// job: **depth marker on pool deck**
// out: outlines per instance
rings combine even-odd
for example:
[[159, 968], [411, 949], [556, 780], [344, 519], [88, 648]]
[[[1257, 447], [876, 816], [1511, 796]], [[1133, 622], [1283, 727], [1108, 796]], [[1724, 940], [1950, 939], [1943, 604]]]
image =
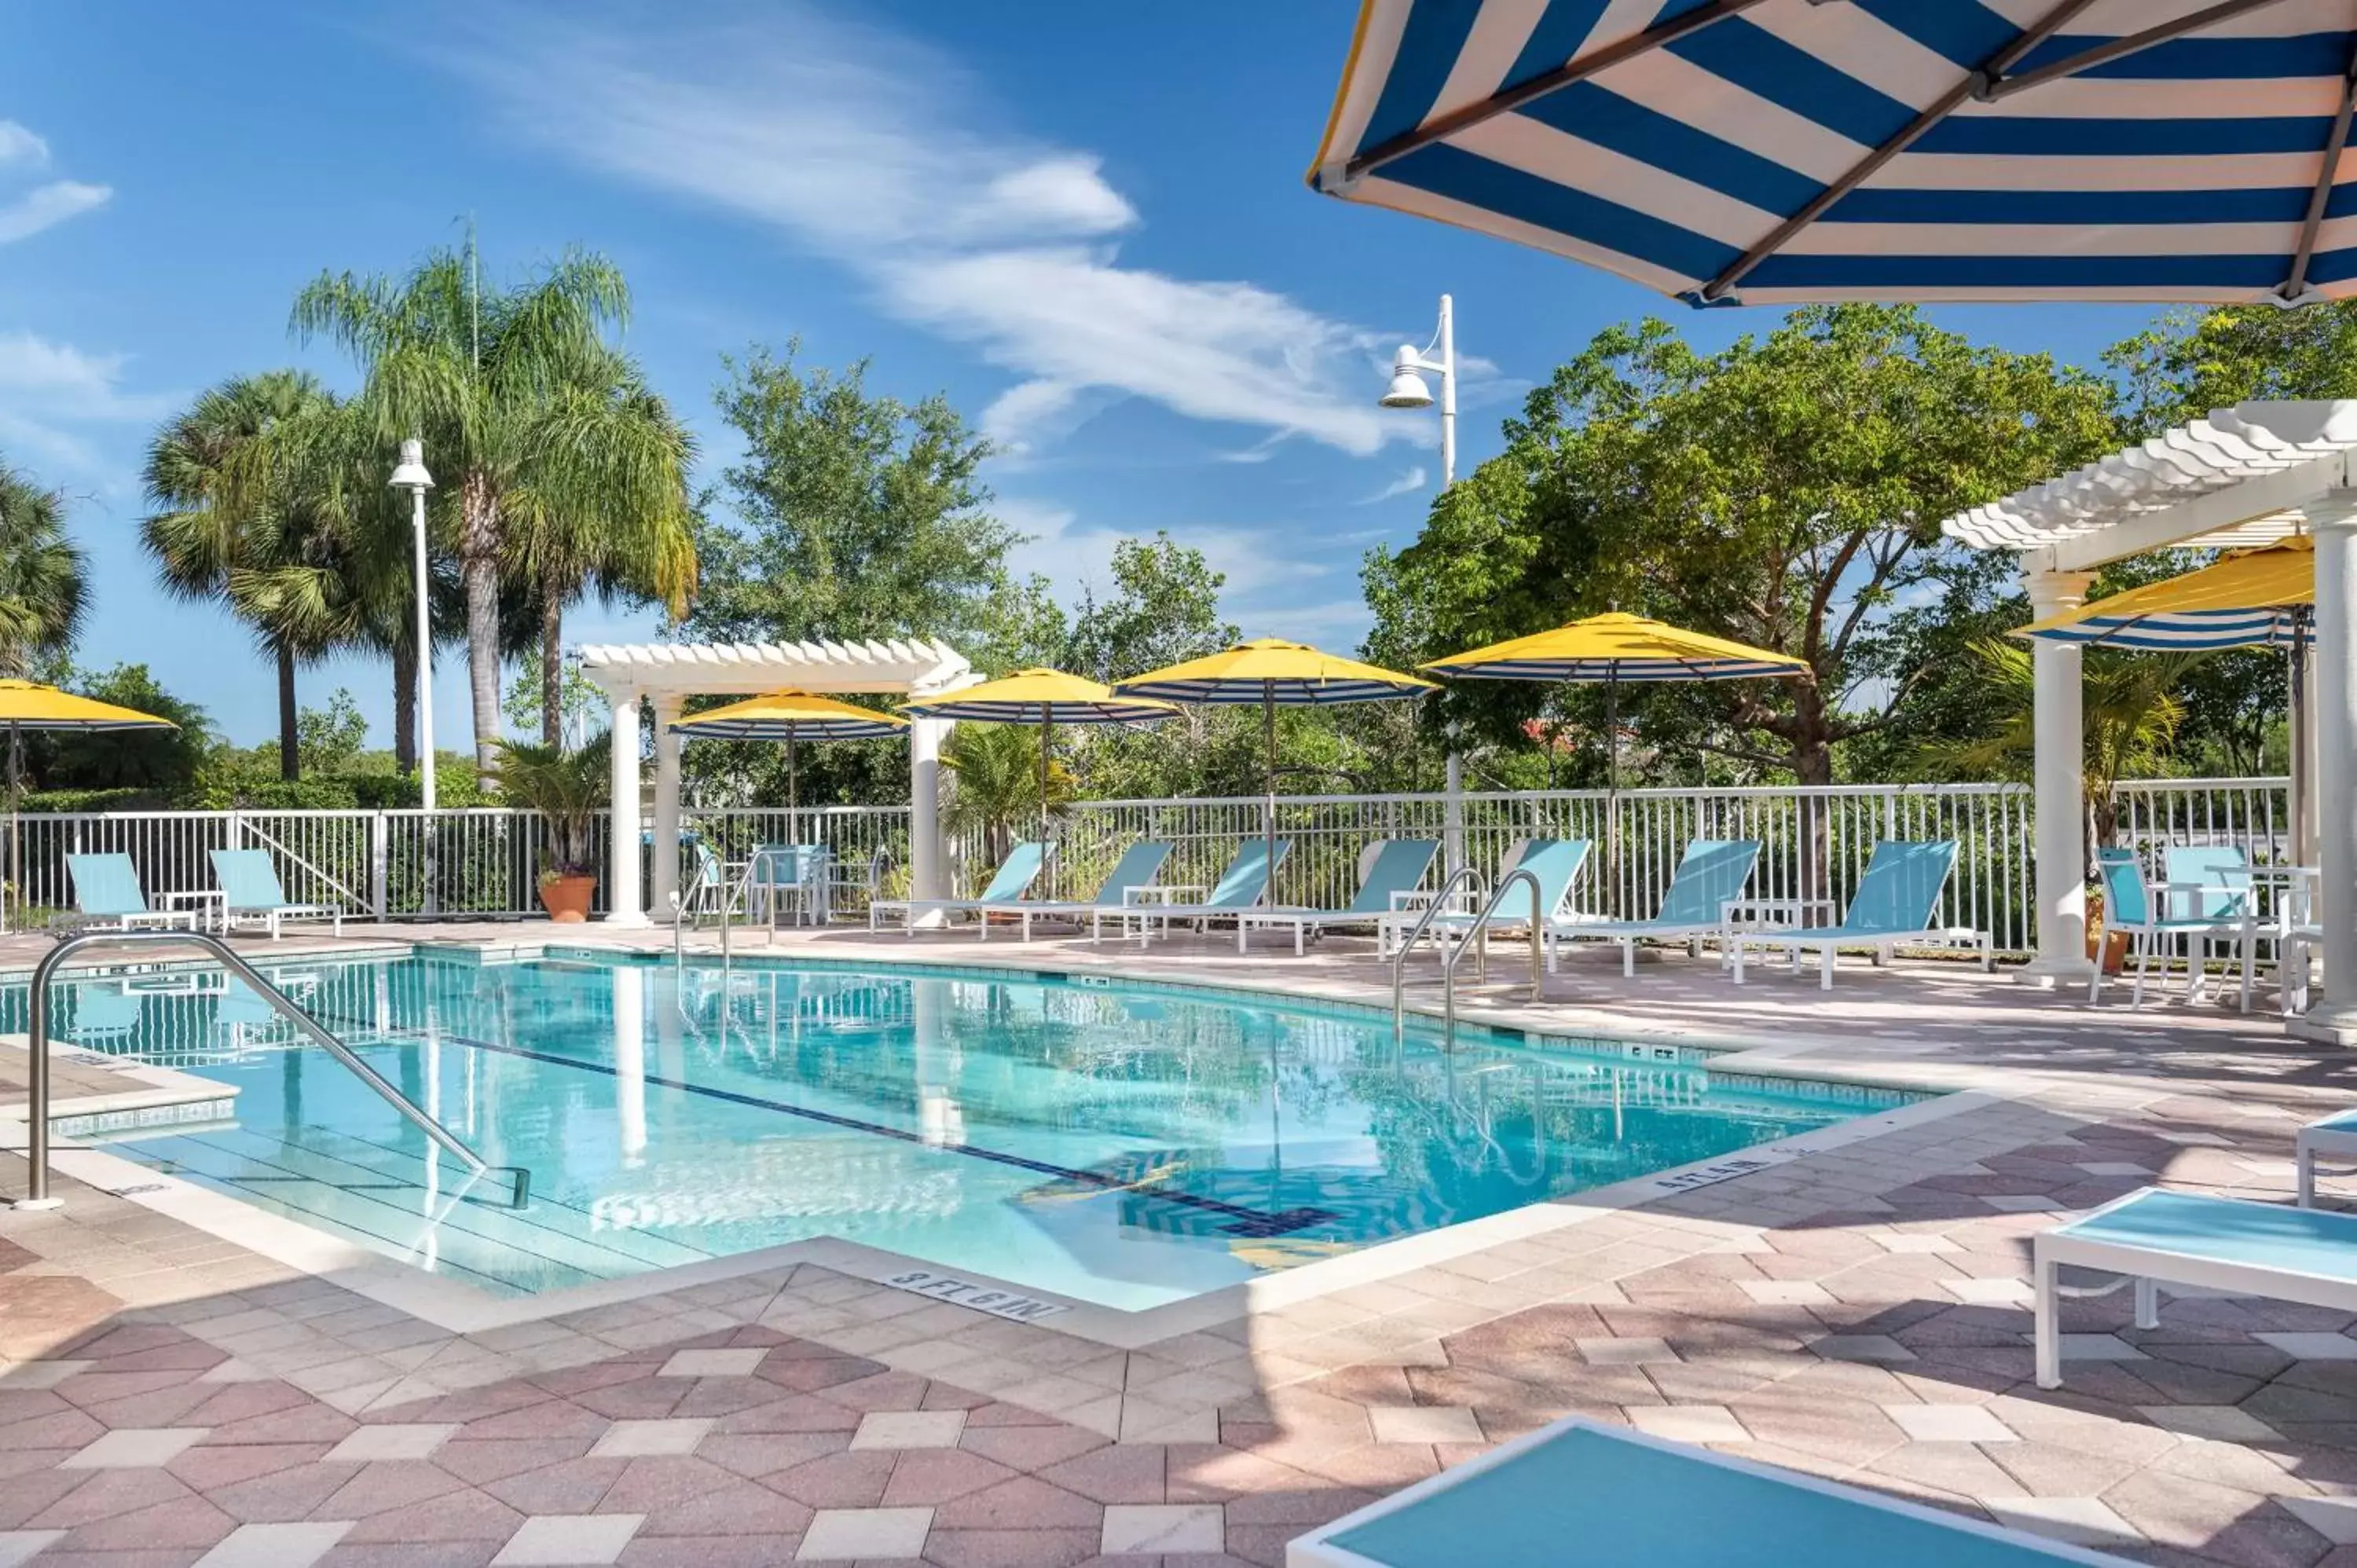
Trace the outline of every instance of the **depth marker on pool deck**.
[[[1178, 1190], [1134, 1184], [1096, 1172], [1070, 1168], [963, 1142], [931, 1142], [919, 1133], [751, 1095], [702, 1086], [650, 1073], [642, 1076], [647, 1083], [1028, 1170], [1105, 1190], [1125, 1192], [1225, 1217], [1232, 1222], [1219, 1227], [1221, 1232], [1255, 1240], [1280, 1237], [1340, 1218], [1332, 1212], [1312, 1208], [1297, 1208], [1273, 1213]], [[440, 1039], [493, 1052], [619, 1078], [619, 1070], [613, 1067], [443, 1031]], [[386, 1029], [345, 1019], [380, 1036], [424, 1037], [422, 1031], [404, 1028]]]

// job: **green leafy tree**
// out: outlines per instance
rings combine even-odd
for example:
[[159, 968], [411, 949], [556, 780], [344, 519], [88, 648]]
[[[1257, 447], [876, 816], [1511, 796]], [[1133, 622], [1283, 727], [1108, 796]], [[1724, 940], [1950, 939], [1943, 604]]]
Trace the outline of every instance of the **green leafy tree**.
[[2126, 414], [2131, 436], [2142, 438], [2243, 401], [2264, 399], [2331, 399], [2357, 397], [2357, 301], [2341, 300], [2288, 311], [2271, 305], [2237, 306], [2169, 313], [2149, 328], [2112, 347], [2104, 356], [2126, 389]]
[[[1974, 346], [1905, 308], [1856, 306], [1798, 310], [1776, 331], [1703, 355], [1660, 321], [1609, 329], [1535, 393], [1507, 428], [1508, 449], [1437, 499], [1421, 537], [1403, 552], [1371, 555], [1364, 576], [1377, 622], [1369, 647], [1396, 664], [1427, 659], [1617, 607], [1786, 653], [1809, 666], [1800, 680], [1698, 684], [1623, 703], [1623, 723], [1670, 713], [1699, 748], [1813, 785], [1834, 781], [1835, 747], [1889, 725], [1918, 673], [1900, 667], [1888, 628], [1900, 607], [1937, 588], [1963, 562], [1938, 532], [1942, 518], [2067, 468], [2112, 445], [2109, 386], [2041, 357]], [[1517, 683], [1468, 682], [1431, 707], [1434, 720], [1517, 745], [1550, 693]], [[1593, 691], [1553, 695], [1565, 705], [1595, 703]]]
[[1165, 531], [1149, 540], [1124, 539], [1114, 547], [1109, 590], [1101, 597], [1093, 585], [1086, 589], [1073, 623], [1071, 668], [1105, 683], [1218, 651], [1239, 641], [1239, 628], [1222, 619], [1219, 602], [1226, 575], [1212, 569], [1200, 551], [1174, 542]]
[[[499, 730], [504, 585], [532, 576], [519, 553], [532, 542], [603, 532], [666, 595], [684, 596], [677, 553], [640, 551], [682, 517], [687, 455], [680, 429], [649, 397], [623, 392], [637, 378], [605, 336], [626, 323], [630, 294], [619, 269], [600, 255], [576, 250], [516, 284], [482, 286], [472, 239], [464, 249], [435, 251], [404, 278], [324, 273], [299, 294], [292, 317], [298, 338], [328, 337], [353, 356], [367, 378], [359, 405], [385, 452], [402, 436], [422, 436], [461, 570], [477, 768], [493, 771]], [[555, 599], [568, 604], [608, 556], [597, 549], [570, 548], [561, 555]]]
[[[2096, 649], [2083, 665], [2083, 792], [2099, 845], [2113, 843], [2116, 825], [2115, 784], [2124, 778], [2160, 776], [2170, 757], [2186, 710], [2174, 690], [2205, 655], [2139, 655]], [[1971, 672], [1990, 694], [1998, 717], [1992, 726], [1976, 735], [1927, 741], [1918, 753], [1914, 776], [1932, 781], [1993, 779], [2030, 782], [2034, 762], [2034, 661], [2031, 649], [2019, 639], [1998, 637], [1975, 640], [1966, 650]]]
[[70, 652], [86, 618], [89, 602], [86, 556], [66, 533], [63, 497], [0, 460], [0, 675], [26, 679], [42, 660], [59, 659]]
[[993, 603], [1008, 590], [1006, 554], [1020, 537], [990, 514], [991, 494], [976, 474], [989, 449], [945, 399], [934, 395], [913, 404], [866, 391], [865, 361], [839, 373], [800, 367], [791, 342], [781, 356], [756, 347], [743, 360], [730, 360], [717, 402], [724, 418], [744, 441], [744, 458], [724, 470], [718, 494], [724, 514], [706, 518], [696, 539], [705, 578], [686, 628], [699, 638], [725, 640], [913, 636], [981, 641], [997, 624]]
[[152, 789], [176, 798], [193, 787], [218, 739], [204, 709], [167, 691], [145, 664], [124, 664], [102, 671], [68, 675], [64, 685], [78, 693], [169, 721], [178, 728], [83, 734], [63, 730], [26, 736], [27, 772], [45, 789]]
[[366, 749], [369, 725], [350, 691], [339, 687], [325, 708], [303, 708], [298, 714], [296, 728], [303, 771], [314, 774], [348, 771]]
[[[960, 724], [944, 747], [942, 759], [954, 780], [943, 818], [952, 833], [979, 832], [992, 865], [1005, 857], [1018, 832], [1029, 832], [1040, 815], [1039, 737], [1036, 725]], [[1066, 805], [1076, 794], [1072, 776], [1060, 760], [1051, 759], [1048, 773], [1047, 809], [1052, 812]]]
[[360, 529], [340, 467], [350, 455], [342, 410], [330, 393], [307, 373], [283, 371], [231, 379], [209, 391], [159, 430], [149, 444], [143, 476], [154, 510], [142, 523], [142, 540], [168, 593], [195, 603], [224, 603], [253, 632], [276, 670], [282, 778], [300, 776], [296, 675], [298, 667], [361, 639], [370, 618], [369, 593], [383, 587], [382, 576], [362, 569], [354, 547]]

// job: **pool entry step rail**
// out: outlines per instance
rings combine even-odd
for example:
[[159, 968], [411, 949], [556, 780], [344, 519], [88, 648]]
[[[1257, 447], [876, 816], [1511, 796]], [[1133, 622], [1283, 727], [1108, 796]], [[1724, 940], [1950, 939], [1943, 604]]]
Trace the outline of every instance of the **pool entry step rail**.
[[29, 1069], [27, 1194], [16, 1207], [29, 1208], [55, 1208], [60, 1202], [48, 1193], [50, 1076], [48, 1056], [50, 988], [57, 971], [70, 954], [92, 946], [180, 943], [202, 947], [308, 1039], [334, 1058], [467, 1170], [469, 1182], [490, 1175], [509, 1177], [511, 1195], [506, 1207], [521, 1211], [530, 1207], [531, 1176], [522, 1166], [493, 1166], [372, 1068], [220, 937], [203, 932], [153, 930], [148, 931], [88, 931], [67, 936], [40, 961], [31, 979], [28, 1004]]

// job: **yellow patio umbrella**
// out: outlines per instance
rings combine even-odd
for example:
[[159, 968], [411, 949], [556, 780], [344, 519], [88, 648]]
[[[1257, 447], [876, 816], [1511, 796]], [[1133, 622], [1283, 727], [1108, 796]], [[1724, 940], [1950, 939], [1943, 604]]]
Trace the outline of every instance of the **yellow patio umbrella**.
[[781, 740], [786, 744], [789, 767], [789, 811], [798, 810], [797, 743], [802, 739], [877, 739], [904, 732], [909, 722], [895, 714], [861, 707], [800, 690], [782, 690], [685, 717], [670, 725], [673, 733], [689, 737], [750, 740]]
[[1168, 703], [1125, 696], [1110, 687], [1079, 675], [1045, 668], [1030, 668], [1001, 679], [902, 704], [903, 712], [925, 717], [991, 723], [1037, 724], [1040, 732], [1039, 774], [1040, 831], [1045, 843], [1052, 729], [1055, 725], [1156, 722], [1175, 715], [1178, 711]]
[[2201, 651], [2277, 645], [2287, 649], [2291, 743], [2291, 813], [2295, 860], [2309, 865], [2308, 803], [2313, 782], [2306, 721], [2305, 657], [2314, 621], [2315, 575], [2313, 539], [2297, 535], [2271, 546], [2226, 556], [2201, 569], [2083, 605], [2017, 629], [2011, 635], [2024, 639], [2153, 651]]
[[1604, 682], [1608, 742], [1608, 865], [1617, 877], [1619, 839], [1617, 689], [1621, 682], [1709, 681], [1756, 678], [1792, 678], [1810, 670], [1803, 660], [1631, 614], [1614, 611], [1423, 664], [1420, 668], [1448, 676], [1544, 682]]
[[1114, 690], [1129, 695], [1212, 704], [1259, 704], [1263, 711], [1266, 768], [1265, 814], [1267, 877], [1264, 897], [1274, 902], [1276, 748], [1274, 713], [1277, 705], [1314, 705], [1415, 697], [1437, 687], [1431, 682], [1333, 655], [1302, 643], [1263, 638], [1201, 658], [1116, 682]]
[[[27, 729], [97, 732], [178, 727], [171, 721], [22, 679], [0, 679], [0, 719], [9, 730], [10, 882], [22, 899], [21, 821], [22, 732]], [[5, 905], [0, 905], [0, 929], [5, 929]]]

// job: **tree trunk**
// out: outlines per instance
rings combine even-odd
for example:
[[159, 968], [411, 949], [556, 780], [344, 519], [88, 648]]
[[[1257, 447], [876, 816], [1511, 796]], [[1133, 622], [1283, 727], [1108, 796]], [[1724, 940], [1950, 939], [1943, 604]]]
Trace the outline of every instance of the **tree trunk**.
[[292, 782], [300, 778], [300, 764], [296, 660], [291, 649], [282, 646], [274, 650], [276, 668], [280, 736], [280, 764], [282, 780]]
[[499, 603], [500, 526], [497, 499], [486, 477], [472, 473], [465, 479], [462, 493], [461, 561], [465, 597], [471, 703], [478, 771], [488, 787], [496, 783], [496, 741], [500, 728], [499, 682], [500, 669]]
[[[1805, 678], [1793, 682], [1794, 723], [1791, 758], [1796, 782], [1803, 789], [1831, 785], [1830, 725], [1823, 693], [1814, 681]], [[1829, 802], [1803, 794], [1801, 879], [1804, 897], [1823, 899], [1832, 897]]]
[[394, 744], [397, 771], [406, 775], [417, 766], [416, 658], [405, 643], [396, 639], [392, 649], [392, 674]]
[[544, 562], [541, 575], [541, 696], [543, 744], [560, 747], [564, 741], [563, 707], [565, 667], [563, 654], [563, 579], [553, 561]]

